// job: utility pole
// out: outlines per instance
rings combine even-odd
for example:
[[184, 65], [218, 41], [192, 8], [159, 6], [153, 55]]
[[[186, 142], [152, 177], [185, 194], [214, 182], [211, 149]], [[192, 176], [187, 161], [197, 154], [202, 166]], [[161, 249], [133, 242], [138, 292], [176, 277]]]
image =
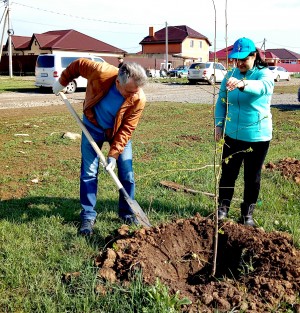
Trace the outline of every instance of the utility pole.
[[166, 37], [165, 35], [166, 39], [166, 70], [167, 72], [165, 73], [168, 73], [168, 25], [166, 21]]
[[261, 48], [263, 49], [264, 53], [264, 61], [266, 57], [266, 50], [265, 52], [266, 48], [266, 40], [264, 37], [263, 43]]
[[0, 45], [0, 63], [1, 61], [2, 54], [4, 39], [5, 28], [7, 21], [7, 7], [5, 7], [0, 23], [1, 24], [4, 17], [4, 20], [2, 33]]
[[4, 3], [6, 3], [5, 10], [2, 18], [4, 17], [3, 31], [2, 33], [0, 53], [0, 59], [1, 61], [3, 42], [5, 29], [7, 25], [8, 42], [8, 46], [9, 62], [9, 75], [12, 79], [13, 75], [12, 62], [12, 46], [11, 37], [14, 33], [10, 26], [11, 25], [10, 16], [10, 0], [3, 0]]

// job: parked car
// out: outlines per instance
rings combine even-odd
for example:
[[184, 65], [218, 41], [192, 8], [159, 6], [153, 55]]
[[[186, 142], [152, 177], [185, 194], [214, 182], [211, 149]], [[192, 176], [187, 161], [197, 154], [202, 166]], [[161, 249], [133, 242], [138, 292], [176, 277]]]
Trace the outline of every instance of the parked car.
[[208, 62], [196, 62], [198, 63], [193, 63], [189, 68], [187, 77], [190, 84], [194, 84], [197, 82], [206, 82], [210, 84], [215, 84], [213, 83], [221, 82], [225, 76], [227, 72], [226, 68], [220, 63]]
[[299, 86], [298, 93], [298, 100], [300, 103], [300, 88]]
[[274, 79], [274, 81], [279, 82], [281, 80], [285, 80], [289, 81], [290, 79], [290, 74], [285, 68], [278, 66], [269, 66], [268, 68], [272, 71]]
[[[60, 52], [62, 53], [48, 54], [43, 54], [39, 55], [36, 62], [35, 71], [35, 86], [40, 87], [47, 88], [52, 88], [53, 84], [58, 80], [63, 70], [72, 62], [80, 58], [84, 58], [98, 62], [105, 62], [101, 57], [88, 54], [68, 52]], [[66, 88], [66, 93], [74, 93], [77, 88], [86, 88], [87, 84], [87, 80], [80, 75], [79, 77], [70, 82]]]
[[169, 71], [168, 74], [169, 77], [179, 77], [177, 78], [187, 77], [189, 67], [187, 66], [181, 65], [176, 68]]

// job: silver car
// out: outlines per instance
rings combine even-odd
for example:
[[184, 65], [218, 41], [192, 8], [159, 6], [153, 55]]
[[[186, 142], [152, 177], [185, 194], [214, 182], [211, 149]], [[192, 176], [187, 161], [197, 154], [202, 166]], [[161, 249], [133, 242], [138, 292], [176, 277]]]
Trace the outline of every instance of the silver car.
[[220, 83], [223, 79], [225, 76], [227, 72], [226, 68], [220, 63], [208, 62], [197, 62], [192, 64], [189, 68], [187, 77], [190, 84], [194, 84], [198, 82], [206, 82], [209, 84], [214, 84], [218, 82]]

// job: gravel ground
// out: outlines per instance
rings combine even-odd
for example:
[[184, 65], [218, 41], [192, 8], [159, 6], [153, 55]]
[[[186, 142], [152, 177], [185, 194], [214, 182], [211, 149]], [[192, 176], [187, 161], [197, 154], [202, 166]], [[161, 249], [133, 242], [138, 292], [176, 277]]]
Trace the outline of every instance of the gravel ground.
[[[214, 99], [213, 95], [214, 91], [214, 87], [206, 84], [199, 84], [195, 85], [172, 83], [149, 82], [144, 89], [148, 102], [166, 101], [169, 102], [195, 103], [204, 104], [214, 104]], [[61, 99], [50, 92], [46, 93], [43, 93], [39, 90], [32, 92], [12, 92], [2, 93], [0, 96], [0, 109], [19, 108], [45, 106], [64, 105]], [[272, 98], [272, 105], [299, 105], [296, 94], [277, 94], [275, 93]], [[67, 96], [73, 103], [82, 103], [84, 99], [84, 92], [76, 92]], [[299, 83], [299, 79], [288, 82], [283, 82], [275, 83], [282, 85], [295, 84]], [[216, 94], [220, 86], [221, 85], [216, 85]]]

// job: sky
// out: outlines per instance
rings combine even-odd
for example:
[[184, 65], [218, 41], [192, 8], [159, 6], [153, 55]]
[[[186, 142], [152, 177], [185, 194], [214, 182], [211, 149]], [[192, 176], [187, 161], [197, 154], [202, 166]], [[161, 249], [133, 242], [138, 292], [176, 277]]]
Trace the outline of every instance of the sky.
[[7, 24], [5, 25], [3, 16], [5, 5], [9, 4], [10, 28], [14, 30], [14, 35], [31, 37], [33, 33], [43, 33], [47, 31], [73, 29], [130, 53], [135, 53], [141, 51], [140, 43], [149, 33], [149, 27], [152, 26], [157, 31], [168, 26], [186, 25], [208, 38], [212, 45], [210, 51], [219, 50], [231, 45], [240, 37], [247, 37], [253, 40], [258, 49], [264, 46], [266, 49], [285, 48], [294, 52], [300, 53], [300, 25], [299, 20], [300, 0], [253, 0], [249, 1], [241, 0], [188, 0], [184, 1], [176, 0], [125, 0], [104, 1], [98, 0], [86, 0], [81, 2], [72, 0], [0, 0], [1, 32], [5, 29], [4, 44], [7, 39]]

